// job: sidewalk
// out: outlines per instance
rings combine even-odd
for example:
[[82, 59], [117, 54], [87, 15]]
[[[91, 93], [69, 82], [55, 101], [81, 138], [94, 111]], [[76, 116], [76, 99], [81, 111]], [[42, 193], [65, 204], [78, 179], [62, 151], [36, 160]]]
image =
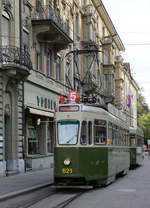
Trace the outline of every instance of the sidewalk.
[[39, 188], [48, 186], [49, 184], [53, 183], [53, 168], [48, 168], [50, 169], [46, 169], [35, 171], [31, 171], [24, 173], [22, 173], [6, 177], [0, 177], [0, 200], [3, 200], [14, 196], [20, 194], [34, 190]]

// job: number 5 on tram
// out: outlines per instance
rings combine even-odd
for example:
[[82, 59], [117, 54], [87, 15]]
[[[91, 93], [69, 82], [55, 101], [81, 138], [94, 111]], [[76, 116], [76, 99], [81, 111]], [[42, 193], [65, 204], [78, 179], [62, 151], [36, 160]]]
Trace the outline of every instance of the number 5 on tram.
[[78, 104], [62, 104], [57, 107], [56, 118], [56, 145], [54, 149], [54, 180], [56, 188], [64, 187], [79, 186], [89, 186], [106, 185], [110, 183], [115, 180], [116, 175], [120, 173], [125, 173], [128, 171], [130, 163], [129, 162], [129, 130], [125, 123], [114, 116], [107, 111], [102, 108], [96, 107], [90, 105]]

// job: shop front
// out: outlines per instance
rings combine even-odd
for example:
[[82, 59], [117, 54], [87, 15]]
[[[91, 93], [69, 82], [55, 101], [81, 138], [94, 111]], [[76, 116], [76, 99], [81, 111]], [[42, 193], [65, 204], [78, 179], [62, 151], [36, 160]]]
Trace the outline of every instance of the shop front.
[[[53, 152], [55, 140], [55, 127], [54, 108], [54, 104], [56, 99], [57, 99], [56, 95], [41, 89], [35, 86], [27, 83], [25, 87], [25, 132], [26, 136], [25, 143], [25, 167], [26, 171], [29, 170], [37, 170], [45, 168], [48, 168], [53, 166]], [[28, 87], [32, 87], [32, 90], [28, 91]]]

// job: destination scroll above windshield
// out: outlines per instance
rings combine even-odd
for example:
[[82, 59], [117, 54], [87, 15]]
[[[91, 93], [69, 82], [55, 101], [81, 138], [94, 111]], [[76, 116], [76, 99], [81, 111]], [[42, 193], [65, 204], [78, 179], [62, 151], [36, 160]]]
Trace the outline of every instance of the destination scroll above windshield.
[[79, 105], [61, 105], [63, 106], [59, 106], [59, 112], [75, 112], [79, 111]]

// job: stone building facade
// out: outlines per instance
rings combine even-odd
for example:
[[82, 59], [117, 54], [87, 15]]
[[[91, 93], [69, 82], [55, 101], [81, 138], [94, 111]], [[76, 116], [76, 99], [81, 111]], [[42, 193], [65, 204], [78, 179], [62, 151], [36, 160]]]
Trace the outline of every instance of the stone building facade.
[[[54, 113], [54, 109], [59, 100], [60, 93], [66, 96], [69, 91], [73, 89], [77, 90], [83, 94], [92, 95], [96, 92], [97, 97], [107, 104], [111, 103], [124, 113], [127, 103], [125, 97], [129, 94], [133, 95], [133, 101], [135, 104], [127, 112], [129, 115], [131, 125], [136, 127], [136, 103], [137, 86], [130, 73], [129, 65], [123, 63], [120, 54], [125, 48], [101, 0], [2, 0], [0, 3], [0, 103], [0, 175], [2, 176], [14, 173], [23, 172], [27, 170], [35, 170], [50, 167], [53, 163], [53, 147], [55, 142]], [[40, 125], [36, 122], [40, 120]]]
[[24, 122], [24, 117], [23, 113], [24, 105], [24, 81], [28, 76], [32, 68], [32, 64], [29, 53], [21, 46], [20, 36], [21, 34], [20, 29], [22, 26], [22, 22], [19, 11], [21, 7], [20, 1], [0, 1], [0, 175], [5, 175], [24, 171], [24, 161], [23, 157], [24, 147], [24, 130], [23, 126]]

